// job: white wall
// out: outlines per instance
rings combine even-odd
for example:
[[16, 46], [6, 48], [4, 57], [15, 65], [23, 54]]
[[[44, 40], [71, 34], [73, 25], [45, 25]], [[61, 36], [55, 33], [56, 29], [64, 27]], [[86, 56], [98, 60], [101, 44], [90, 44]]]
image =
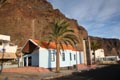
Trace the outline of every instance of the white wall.
[[49, 68], [51, 64], [50, 61], [49, 57], [50, 59], [50, 56], [49, 51], [46, 49], [40, 48], [39, 51], [39, 67]]
[[[9, 43], [10, 41], [10, 36], [4, 35], [0, 35], [0, 40], [2, 43], [0, 46], [0, 52], [3, 52], [3, 48], [4, 48], [6, 53], [15, 53], [17, 50], [18, 46], [16, 45], [11, 46]], [[4, 43], [4, 41], [5, 41], [5, 42]]]
[[[104, 58], [105, 57], [104, 52], [104, 50], [102, 49], [97, 49], [95, 52], [96, 57], [95, 55], [95, 57], [98, 58]], [[92, 56], [93, 51], [91, 51], [92, 58], [94, 58], [94, 56], [93, 54]]]
[[[56, 66], [56, 50], [52, 49], [49, 49], [41, 48], [37, 50], [36, 50], [31, 54], [26, 55], [23, 57], [27, 57], [32, 56], [32, 66], [37, 66], [47, 68], [55, 68]], [[61, 50], [60, 53], [61, 51], [60, 56], [60, 67], [66, 67], [73, 66], [77, 64], [83, 64], [84, 63], [84, 59], [83, 56], [84, 58], [83, 52], [68, 50], [64, 50], [64, 51]], [[65, 54], [65, 59], [63, 62], [62, 56], [63, 51], [64, 52]], [[53, 58], [54, 61], [51, 60], [51, 54], [54, 53], [54, 60]], [[70, 58], [70, 52], [71, 54], [71, 61]], [[77, 62], [76, 60], [77, 58]]]
[[[72, 60], [69, 62], [71, 62], [71, 66], [78, 64], [79, 61], [75, 61], [77, 60], [75, 59], [79, 60], [78, 59], [78, 53], [75, 51], [71, 51], [70, 49], [70, 51], [72, 54]], [[76, 53], [77, 54], [77, 58], [76, 57]], [[75, 58], [74, 60], [74, 56], [75, 56], [76, 59]], [[70, 58], [70, 56], [67, 57]]]
[[9, 53], [15, 53], [17, 50], [17, 46], [6, 46], [5, 48], [6, 50], [5, 51]]
[[80, 52], [79, 57], [80, 55], [79, 60], [80, 58], [80, 64], [85, 64], [84, 56], [84, 52], [82, 52], [84, 51]]
[[6, 35], [1, 35], [0, 33], [0, 40], [3, 40], [10, 41], [10, 36]]
[[[17, 50], [18, 46], [14, 45], [16, 46], [10, 46], [8, 43], [4, 48], [6, 53], [15, 53]], [[0, 52], [3, 52], [3, 45], [1, 45], [0, 48]]]
[[[66, 50], [62, 51], [61, 49], [60, 58], [60, 67], [66, 67], [75, 65], [77, 64], [75, 63], [80, 64], [84, 61], [79, 58], [83, 56], [83, 54], [75, 51], [70, 50]], [[40, 51], [39, 56], [39, 67], [50, 68], [55, 68], [56, 66], [56, 53], [55, 55], [56, 51], [53, 49], [51, 49], [47, 50], [49, 49], [40, 48], [39, 53]], [[51, 61], [51, 55], [53, 52], [55, 56], [53, 57], [55, 57], [55, 61]], [[62, 55], [63, 51], [65, 54], [65, 61], [62, 60]], [[74, 60], [74, 54], [76, 58], [76, 53], [77, 55], [77, 62], [75, 58]], [[71, 54], [71, 58], [72, 58], [70, 61], [70, 52]]]

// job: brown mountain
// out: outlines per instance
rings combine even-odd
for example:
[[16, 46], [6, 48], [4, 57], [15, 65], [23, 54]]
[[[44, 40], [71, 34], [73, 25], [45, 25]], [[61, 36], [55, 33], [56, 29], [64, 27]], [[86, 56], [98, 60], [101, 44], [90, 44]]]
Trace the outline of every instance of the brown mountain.
[[[70, 19], [66, 17], [57, 9], [53, 9], [52, 5], [48, 2], [45, 0], [0, 0], [0, 34], [4, 34], [9, 35], [11, 36], [12, 42], [13, 42], [20, 45], [18, 46], [23, 46], [26, 40], [32, 38], [32, 39], [36, 39], [40, 40], [40, 38], [48, 33], [49, 33], [51, 24], [53, 23], [56, 18], [64, 19], [68, 21], [70, 23], [70, 27], [74, 30], [76, 34], [79, 38], [80, 40], [83, 37], [89, 36], [86, 30], [81, 26], [78, 25], [76, 20]], [[81, 46], [82, 44], [82, 40], [79, 41], [81, 41]]]
[[[68, 21], [70, 24], [71, 29], [73, 29], [78, 37], [79, 37], [81, 43], [80, 44], [80, 48], [83, 49], [82, 44], [82, 39], [88, 36], [88, 34], [86, 30], [81, 26], [78, 25], [76, 20], [70, 19], [66, 17], [57, 9], [53, 9], [52, 5], [46, 0], [0, 0], [0, 34], [10, 35], [13, 42], [19, 45], [19, 46], [23, 46], [26, 40], [32, 38], [32, 39], [36, 39], [40, 40], [40, 38], [49, 33], [51, 24], [53, 23], [56, 18], [64, 19]], [[105, 51], [106, 55], [118, 54], [116, 53], [120, 52], [120, 41], [117, 39], [109, 39], [101, 38], [91, 37], [91, 41], [95, 39], [96, 40], [101, 44]]]
[[120, 53], [120, 40], [119, 39], [105, 38], [94, 37], [90, 36], [90, 38], [91, 42], [95, 40], [96, 42], [97, 40], [97, 42], [100, 46], [100, 47], [104, 49], [105, 53], [105, 55], [118, 55], [116, 54]]

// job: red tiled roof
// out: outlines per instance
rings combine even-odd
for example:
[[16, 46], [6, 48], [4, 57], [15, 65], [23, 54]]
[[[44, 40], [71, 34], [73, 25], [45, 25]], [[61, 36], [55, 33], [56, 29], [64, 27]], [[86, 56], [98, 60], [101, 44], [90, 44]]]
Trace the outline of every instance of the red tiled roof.
[[[56, 46], [55, 42], [51, 42], [48, 46], [47, 43], [48, 42], [43, 42], [40, 44], [41, 43], [37, 40], [31, 40], [33, 41], [40, 46], [44, 48], [48, 48], [46, 47], [53, 49], [57, 48], [56, 47]], [[77, 50], [70, 45], [67, 45], [63, 44], [63, 49], [66, 50], [75, 50], [73, 51]]]

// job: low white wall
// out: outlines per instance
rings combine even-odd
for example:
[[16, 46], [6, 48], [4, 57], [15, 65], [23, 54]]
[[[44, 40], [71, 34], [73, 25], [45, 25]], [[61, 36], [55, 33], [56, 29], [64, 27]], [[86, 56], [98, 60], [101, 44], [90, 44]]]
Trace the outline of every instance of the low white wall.
[[[66, 50], [62, 51], [61, 49], [60, 58], [60, 67], [66, 67], [76, 65], [76, 63], [79, 64], [83, 63], [83, 58], [81, 59], [79, 58], [83, 57], [82, 53], [70, 50]], [[56, 66], [56, 53], [55, 55], [56, 51], [52, 49], [47, 50], [49, 49], [40, 48], [39, 52], [40, 50], [39, 57], [39, 65], [40, 67], [49, 68], [55, 68]], [[55, 61], [51, 61], [51, 54], [54, 53]], [[65, 61], [62, 60], [62, 55], [63, 51], [65, 54]], [[71, 54], [71, 61], [70, 58], [70, 52]], [[76, 59], [76, 55], [77, 53], [77, 57]], [[75, 60], [74, 58], [75, 56]], [[77, 58], [77, 62], [76, 60]]]

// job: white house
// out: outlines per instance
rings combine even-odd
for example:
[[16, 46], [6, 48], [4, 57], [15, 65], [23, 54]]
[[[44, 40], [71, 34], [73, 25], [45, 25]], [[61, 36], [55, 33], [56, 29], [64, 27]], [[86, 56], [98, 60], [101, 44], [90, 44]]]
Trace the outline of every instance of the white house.
[[[56, 52], [55, 47], [56, 47], [55, 43], [51, 43], [49, 46], [49, 48], [47, 48], [47, 43], [42, 43], [40, 46], [39, 41], [35, 40], [29, 39], [23, 47], [22, 52], [24, 54], [23, 58], [24, 56], [24, 66], [35, 66], [47, 68], [55, 68], [56, 66]], [[84, 64], [84, 60], [83, 53], [84, 52], [76, 51], [76, 49], [69, 45], [67, 46], [63, 45], [64, 51], [62, 49], [60, 52], [60, 67], [73, 67], [75, 65]]]
[[[95, 52], [95, 56], [96, 60], [99, 60], [105, 58], [104, 49], [97, 49]], [[91, 53], [92, 60], [94, 60], [94, 55], [92, 50]]]
[[[104, 50], [105, 49], [97, 49], [95, 52], [95, 56], [97, 59], [100, 58], [104, 58], [105, 57]], [[92, 53], [92, 58], [94, 58], [94, 55]], [[90, 52], [93, 53], [93, 51]]]
[[14, 45], [10, 43], [10, 36], [6, 35], [1, 35], [0, 33], [0, 61], [2, 59], [6, 60], [10, 59], [9, 60], [15, 59], [16, 57], [15, 52], [16, 54], [17, 49], [17, 45]]

